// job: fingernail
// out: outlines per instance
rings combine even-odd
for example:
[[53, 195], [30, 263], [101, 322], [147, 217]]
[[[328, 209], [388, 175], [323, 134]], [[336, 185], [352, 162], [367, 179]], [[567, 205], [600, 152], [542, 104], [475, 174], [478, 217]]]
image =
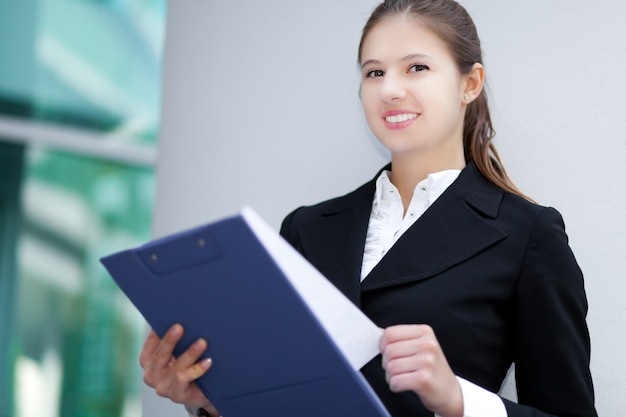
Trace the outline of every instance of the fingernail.
[[197, 351], [201, 351], [205, 349], [206, 347], [206, 343], [203, 338], [199, 339], [193, 344], [193, 350]]
[[178, 324], [176, 324], [171, 328], [170, 333], [173, 336], [179, 336], [182, 332], [182, 326]]
[[204, 359], [201, 363], [201, 364], [203, 368], [207, 368], [211, 366], [212, 364], [212, 358], [209, 357], [209, 358]]

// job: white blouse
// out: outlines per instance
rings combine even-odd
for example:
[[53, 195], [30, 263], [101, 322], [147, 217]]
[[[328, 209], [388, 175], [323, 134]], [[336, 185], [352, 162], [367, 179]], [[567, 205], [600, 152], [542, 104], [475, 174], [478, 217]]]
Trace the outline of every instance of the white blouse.
[[435, 201], [456, 179], [461, 171], [457, 170], [446, 170], [430, 174], [416, 186], [405, 217], [403, 204], [398, 189], [390, 182], [389, 171], [383, 171], [376, 181], [376, 189], [368, 226], [361, 273], [361, 281], [365, 278], [399, 238]]

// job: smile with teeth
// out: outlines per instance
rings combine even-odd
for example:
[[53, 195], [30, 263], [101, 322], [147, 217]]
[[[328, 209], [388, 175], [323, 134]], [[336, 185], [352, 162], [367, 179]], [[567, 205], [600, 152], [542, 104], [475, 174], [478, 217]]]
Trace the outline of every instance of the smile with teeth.
[[408, 113], [406, 114], [399, 114], [385, 117], [385, 120], [390, 123], [398, 123], [405, 122], [409, 120], [417, 118], [417, 114], [413, 113]]

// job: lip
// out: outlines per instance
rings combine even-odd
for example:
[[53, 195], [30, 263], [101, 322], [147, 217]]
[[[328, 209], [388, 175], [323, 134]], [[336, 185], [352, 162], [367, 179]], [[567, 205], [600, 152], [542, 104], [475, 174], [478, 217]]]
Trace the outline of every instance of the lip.
[[[408, 110], [398, 109], [390, 110], [383, 113], [382, 118], [383, 122], [387, 129], [394, 130], [404, 129], [414, 123], [418, 119], [421, 114], [417, 112]], [[386, 120], [387, 118], [393, 116], [402, 115], [404, 114], [417, 115], [413, 118], [405, 121], [392, 123]]]

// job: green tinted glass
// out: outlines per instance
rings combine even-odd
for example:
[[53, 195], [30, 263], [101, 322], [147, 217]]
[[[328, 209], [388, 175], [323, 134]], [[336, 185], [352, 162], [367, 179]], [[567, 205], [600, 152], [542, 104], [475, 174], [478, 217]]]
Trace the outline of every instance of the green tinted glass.
[[149, 240], [154, 192], [154, 171], [159, 120], [162, 41], [165, 23], [165, 0], [4, 0], [0, 2], [0, 196], [0, 417], [81, 417], [85, 416], [120, 417], [139, 415], [141, 374], [137, 356], [145, 334], [145, 323], [100, 264], [99, 257]]
[[164, 27], [165, 0], [3, 0], [0, 4], [0, 56], [4, 59], [0, 70], [0, 113], [91, 128], [102, 131], [122, 133], [135, 140], [154, 141], [157, 129], [160, 99], [161, 56]]
[[[16, 327], [13, 331], [14, 379], [14, 395], [18, 415], [85, 416], [121, 416], [132, 409], [137, 414], [139, 384], [141, 379], [137, 358], [144, 332], [143, 321], [98, 262], [99, 258], [113, 251], [140, 243], [149, 235], [153, 197], [152, 171], [63, 153], [31, 151], [27, 154], [21, 197], [21, 216], [17, 239], [17, 275], [15, 319]], [[32, 401], [33, 395], [46, 401]]]

